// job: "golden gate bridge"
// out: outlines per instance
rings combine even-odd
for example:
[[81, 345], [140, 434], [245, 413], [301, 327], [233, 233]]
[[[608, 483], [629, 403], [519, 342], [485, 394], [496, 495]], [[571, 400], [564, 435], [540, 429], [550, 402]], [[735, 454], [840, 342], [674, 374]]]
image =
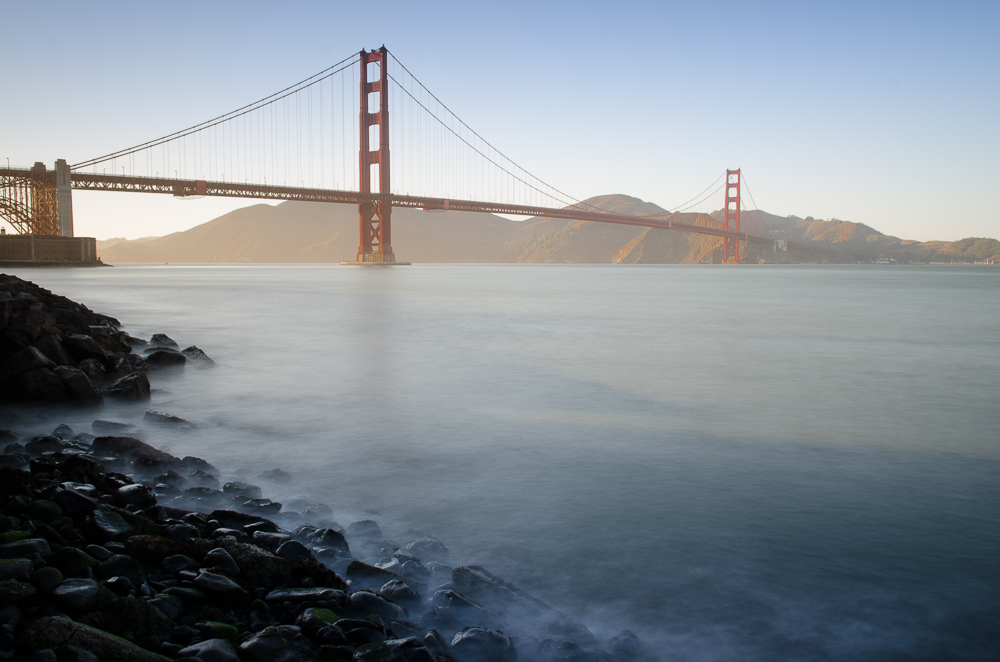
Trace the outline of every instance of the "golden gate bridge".
[[359, 211], [359, 245], [356, 265], [397, 265], [392, 245], [391, 216], [393, 207], [478, 212], [643, 226], [720, 237], [723, 263], [739, 263], [745, 258], [747, 243], [774, 244], [763, 222], [747, 211], [742, 198], [746, 186], [740, 170], [728, 170], [700, 194], [664, 213], [640, 216], [613, 213], [577, 199], [548, 184], [512, 161], [463, 122], [384, 47], [370, 51], [363, 50], [308, 78], [267, 97], [181, 131], [72, 165], [60, 159], [50, 171], [40, 162], [29, 168], [0, 168], [0, 219], [22, 234], [73, 236], [72, 189], [171, 194], [178, 197], [211, 196], [355, 204]]

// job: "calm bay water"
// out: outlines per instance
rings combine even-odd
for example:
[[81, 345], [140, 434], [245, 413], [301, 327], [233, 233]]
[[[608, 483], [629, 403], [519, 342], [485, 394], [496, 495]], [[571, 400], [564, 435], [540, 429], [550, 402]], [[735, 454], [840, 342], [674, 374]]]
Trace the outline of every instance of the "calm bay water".
[[[328, 503], [341, 526], [373, 510], [388, 536], [405, 543], [409, 527], [441, 538], [458, 562], [480, 564], [583, 620], [601, 638], [628, 626], [672, 660], [987, 660], [1000, 655], [1000, 269], [939, 267], [779, 267], [416, 265], [388, 270], [331, 266], [156, 266], [77, 270], [15, 270], [16, 274], [120, 319], [134, 336], [161, 332], [205, 350], [219, 366], [154, 378], [153, 407], [194, 421], [199, 429], [184, 435], [150, 429], [146, 439], [179, 455], [194, 454], [251, 478], [278, 465], [296, 478], [291, 485], [260, 484], [278, 502], [300, 496]], [[47, 431], [61, 420], [85, 431], [94, 417], [68, 410], [46, 421], [21, 413], [20, 427]], [[109, 405], [98, 417], [139, 422], [146, 408]]]

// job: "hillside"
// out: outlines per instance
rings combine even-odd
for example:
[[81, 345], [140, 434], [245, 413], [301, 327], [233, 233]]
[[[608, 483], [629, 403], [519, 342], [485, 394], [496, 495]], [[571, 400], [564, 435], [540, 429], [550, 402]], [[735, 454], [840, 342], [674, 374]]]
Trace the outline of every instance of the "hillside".
[[[691, 263], [720, 261], [721, 240], [715, 237], [624, 225], [544, 218], [514, 221], [491, 214], [445, 211], [428, 212], [399, 208], [393, 210], [393, 246], [398, 259], [414, 262], [645, 263]], [[273, 206], [261, 204], [240, 209], [188, 230], [160, 237], [131, 240], [114, 239], [98, 242], [98, 255], [107, 263], [336, 263], [355, 259], [358, 243], [356, 210], [353, 206], [289, 201]], [[770, 246], [752, 246], [747, 261], [845, 263], [871, 262], [884, 256], [900, 262], [1000, 259], [1000, 241], [970, 238], [956, 242], [913, 242], [882, 234], [865, 225], [832, 219], [825, 221], [811, 218], [783, 217], [755, 211], [750, 213], [762, 222], [775, 238], [789, 241], [791, 251], [776, 251]], [[618, 214], [647, 215], [665, 211], [651, 203], [620, 194], [590, 198], [587, 203]], [[709, 219], [694, 220], [690, 221], [708, 225]]]

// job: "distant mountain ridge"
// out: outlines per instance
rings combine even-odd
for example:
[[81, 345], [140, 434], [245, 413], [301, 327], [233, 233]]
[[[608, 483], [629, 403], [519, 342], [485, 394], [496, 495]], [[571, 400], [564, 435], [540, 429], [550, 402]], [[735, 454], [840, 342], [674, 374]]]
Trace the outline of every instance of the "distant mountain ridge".
[[[395, 208], [392, 215], [392, 244], [398, 259], [414, 262], [595, 263], [691, 263], [720, 261], [721, 241], [718, 237], [635, 226], [545, 218], [514, 221], [492, 214]], [[358, 245], [357, 211], [353, 206], [289, 201], [273, 206], [261, 204], [239, 209], [180, 233], [132, 240], [117, 239], [98, 242], [98, 255], [107, 263], [335, 263], [354, 260]], [[884, 235], [866, 225], [837, 220], [774, 216], [760, 210], [749, 213], [764, 224], [771, 235], [791, 243], [791, 251], [775, 251], [772, 246], [751, 245], [747, 261], [845, 263], [872, 262], [882, 258], [900, 261], [1000, 260], [1000, 242], [994, 239], [969, 238], [956, 242], [915, 242]], [[584, 202], [600, 209], [626, 215], [654, 215], [666, 212], [655, 204], [620, 194], [594, 197]]]

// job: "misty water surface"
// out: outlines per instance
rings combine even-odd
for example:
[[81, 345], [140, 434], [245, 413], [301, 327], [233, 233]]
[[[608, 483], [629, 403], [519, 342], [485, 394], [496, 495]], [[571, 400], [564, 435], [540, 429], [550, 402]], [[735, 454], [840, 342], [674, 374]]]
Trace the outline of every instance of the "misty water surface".
[[[629, 627], [673, 660], [883, 660], [996, 659], [1000, 652], [1000, 270], [981, 268], [880, 267], [490, 266], [417, 265], [386, 270], [323, 266], [179, 266], [15, 271], [19, 275], [120, 319], [134, 336], [165, 332], [184, 346], [196, 343], [218, 362], [216, 369], [186, 369], [182, 376], [155, 376], [153, 407], [193, 420], [200, 428], [184, 435], [150, 429], [145, 438], [179, 455], [194, 454], [264, 485], [266, 495], [284, 502], [302, 496], [330, 504], [341, 526], [374, 511], [388, 536], [404, 544], [411, 528], [443, 539], [459, 563], [479, 563], [581, 619], [601, 638]], [[109, 406], [97, 416], [70, 411], [43, 421], [21, 413], [21, 428], [48, 432], [60, 420], [86, 432], [93, 417], [138, 421], [147, 407]], [[279, 465], [296, 478], [292, 485], [270, 485], [255, 477]]]

